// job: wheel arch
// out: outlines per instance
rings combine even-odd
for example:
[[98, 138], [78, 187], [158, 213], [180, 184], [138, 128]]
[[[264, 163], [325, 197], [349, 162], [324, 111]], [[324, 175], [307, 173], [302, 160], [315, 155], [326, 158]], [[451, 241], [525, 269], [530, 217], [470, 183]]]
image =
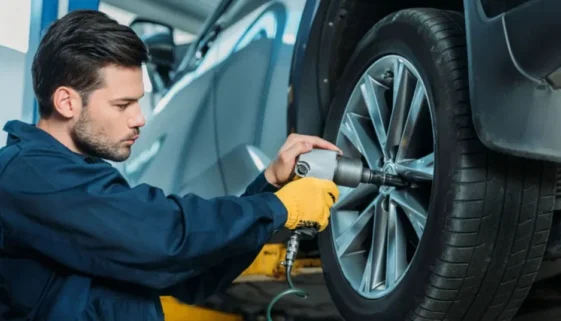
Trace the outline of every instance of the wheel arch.
[[322, 136], [326, 117], [338, 82], [348, 61], [360, 40], [374, 24], [389, 14], [404, 9], [416, 7], [429, 7], [463, 12], [463, 0], [400, 0], [392, 1], [350, 0], [309, 0], [302, 21], [302, 26], [297, 37], [294, 56], [290, 74], [289, 101], [287, 120], [287, 131], [304, 134]]

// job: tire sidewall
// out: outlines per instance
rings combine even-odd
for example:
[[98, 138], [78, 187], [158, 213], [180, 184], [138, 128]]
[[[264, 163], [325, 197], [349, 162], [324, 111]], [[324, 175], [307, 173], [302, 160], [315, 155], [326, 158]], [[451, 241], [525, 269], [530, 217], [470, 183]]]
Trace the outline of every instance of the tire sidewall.
[[395, 289], [383, 298], [370, 300], [358, 295], [351, 287], [342, 272], [333, 246], [332, 229], [327, 229], [318, 236], [320, 250], [325, 279], [331, 295], [341, 314], [348, 320], [403, 320], [420, 302], [425, 295], [425, 288], [430, 282], [430, 275], [434, 272], [437, 259], [442, 251], [443, 237], [446, 216], [454, 198], [454, 192], [450, 182], [457, 159], [456, 131], [453, 117], [456, 100], [449, 72], [439, 67], [439, 60], [445, 59], [445, 55], [439, 54], [436, 41], [427, 30], [422, 31], [419, 24], [415, 25], [409, 20], [385, 19], [377, 24], [364, 38], [349, 63], [339, 85], [326, 122], [324, 138], [335, 143], [346, 104], [354, 88], [361, 76], [371, 64], [385, 55], [396, 54], [408, 59], [418, 71], [426, 87], [431, 105], [431, 116], [435, 129], [435, 174], [427, 222], [422, 239], [408, 271]]

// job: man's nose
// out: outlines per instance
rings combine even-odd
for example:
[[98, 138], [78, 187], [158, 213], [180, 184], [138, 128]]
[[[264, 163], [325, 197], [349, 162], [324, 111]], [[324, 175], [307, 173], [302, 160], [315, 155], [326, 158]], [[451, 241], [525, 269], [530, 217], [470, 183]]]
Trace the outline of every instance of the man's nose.
[[143, 114], [140, 110], [140, 107], [138, 111], [133, 117], [129, 118], [129, 127], [134, 128], [139, 128], [144, 126], [146, 122], [145, 118]]

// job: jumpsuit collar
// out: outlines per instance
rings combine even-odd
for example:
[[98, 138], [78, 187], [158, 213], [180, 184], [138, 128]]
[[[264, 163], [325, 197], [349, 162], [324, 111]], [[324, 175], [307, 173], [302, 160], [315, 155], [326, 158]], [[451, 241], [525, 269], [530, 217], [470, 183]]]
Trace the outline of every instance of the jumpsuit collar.
[[29, 124], [19, 120], [13, 120], [7, 122], [4, 127], [3, 130], [9, 134], [7, 140], [6, 144], [9, 145], [16, 143], [21, 140], [26, 140], [48, 144], [54, 147], [60, 147], [61, 143], [48, 133], [32, 124]]
[[7, 145], [11, 145], [23, 140], [28, 141], [32, 141], [36, 143], [49, 145], [51, 147], [64, 152], [77, 156], [88, 163], [94, 163], [103, 162], [100, 158], [76, 153], [71, 150], [48, 133], [33, 124], [29, 124], [19, 120], [12, 120], [5, 123], [3, 130], [9, 134], [6, 143]]

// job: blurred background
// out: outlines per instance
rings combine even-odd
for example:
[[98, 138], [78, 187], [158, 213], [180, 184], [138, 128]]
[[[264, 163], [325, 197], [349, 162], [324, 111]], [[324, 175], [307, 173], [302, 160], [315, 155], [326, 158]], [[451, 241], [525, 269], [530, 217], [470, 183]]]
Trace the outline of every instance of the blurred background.
[[[186, 49], [197, 33], [205, 20], [216, 7], [220, 0], [109, 0], [102, 1], [96, 0], [0, 0], [0, 97], [2, 97], [0, 117], [0, 129], [8, 120], [15, 119], [32, 122], [36, 119], [31, 79], [31, 63], [41, 35], [53, 20], [60, 17], [73, 10], [80, 9], [94, 9], [104, 12], [122, 24], [129, 25], [135, 18], [140, 16], [164, 22], [174, 28], [173, 38], [177, 45], [176, 50], [180, 53]], [[148, 119], [152, 109], [148, 94], [142, 103]], [[152, 85], [145, 72], [145, 90], [150, 93]], [[5, 145], [6, 133], [0, 130], [0, 143], [0, 147]]]

